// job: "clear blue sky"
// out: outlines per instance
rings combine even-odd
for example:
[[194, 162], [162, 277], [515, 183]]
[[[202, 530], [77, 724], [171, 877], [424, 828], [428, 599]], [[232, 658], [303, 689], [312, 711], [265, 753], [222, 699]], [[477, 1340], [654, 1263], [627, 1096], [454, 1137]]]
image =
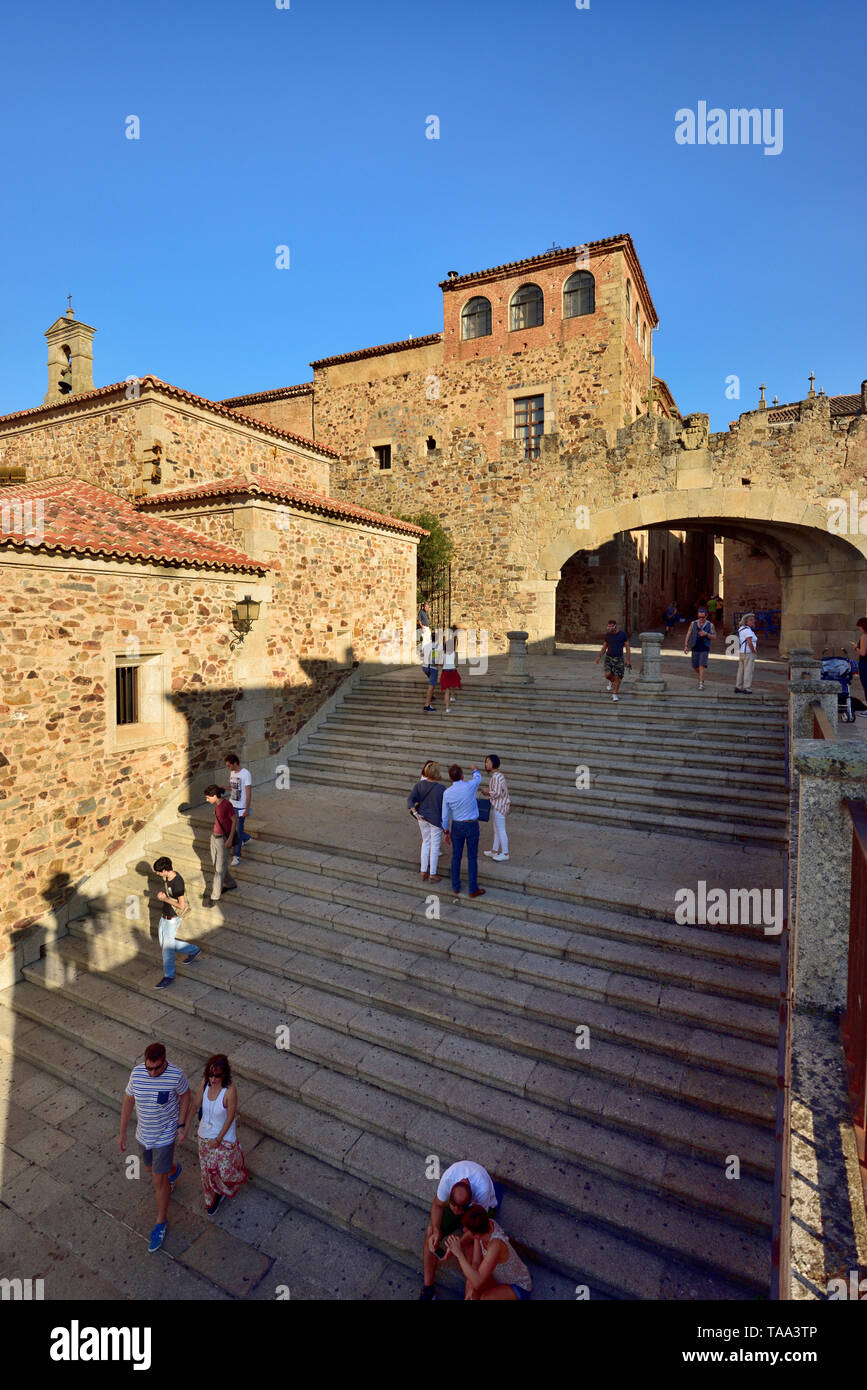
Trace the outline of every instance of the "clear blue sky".
[[[716, 430], [756, 402], [760, 380], [783, 401], [804, 395], [810, 368], [829, 394], [856, 390], [867, 375], [864, 174], [866, 5], [860, 0], [817, 5], [806, 0], [594, 0], [582, 11], [570, 0], [293, 0], [286, 11], [270, 0], [153, 0], [147, 5], [88, 1], [72, 6], [7, 5], [3, 21], [4, 81], [0, 89], [3, 305], [0, 413], [40, 403], [46, 380], [44, 332], [72, 296], [77, 316], [96, 326], [95, 383], [149, 372], [213, 399], [308, 380], [310, 359], [441, 329], [440, 278], [628, 230], [633, 237], [661, 320], [655, 359], [683, 411], [707, 410]], [[774, 157], [757, 146], [681, 146], [674, 141], [675, 110], [713, 106], [784, 109], [783, 151]], [[741, 401], [725, 399], [728, 375], [741, 377]], [[290, 246], [290, 270], [275, 269], [276, 246]], [[425, 139], [425, 119], [439, 116], [440, 140]], [[129, 115], [141, 119], [140, 140], [124, 137]]]

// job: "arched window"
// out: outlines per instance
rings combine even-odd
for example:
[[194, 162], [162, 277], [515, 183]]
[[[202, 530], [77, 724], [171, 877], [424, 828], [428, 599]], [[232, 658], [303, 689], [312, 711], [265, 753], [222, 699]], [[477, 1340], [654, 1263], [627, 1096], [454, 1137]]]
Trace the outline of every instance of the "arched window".
[[526, 284], [517, 290], [512, 298], [510, 306], [510, 330], [525, 329], [543, 324], [544, 319], [544, 303], [542, 291], [538, 285], [532, 284]]
[[640, 313], [638, 304], [636, 304], [635, 315], [635, 333], [638, 340], [640, 343]]
[[491, 303], [486, 297], [475, 297], [466, 304], [461, 313], [461, 340], [468, 340], [490, 335], [492, 331], [491, 324]]
[[563, 315], [565, 319], [595, 313], [595, 281], [593, 275], [589, 272], [581, 270], [574, 273], [569, 277], [564, 286], [564, 306]]
[[647, 357], [647, 326], [645, 322], [642, 331], [642, 346], [645, 357]]
[[631, 282], [627, 277], [626, 284], [626, 312], [627, 320], [631, 322], [631, 297], [632, 299]]

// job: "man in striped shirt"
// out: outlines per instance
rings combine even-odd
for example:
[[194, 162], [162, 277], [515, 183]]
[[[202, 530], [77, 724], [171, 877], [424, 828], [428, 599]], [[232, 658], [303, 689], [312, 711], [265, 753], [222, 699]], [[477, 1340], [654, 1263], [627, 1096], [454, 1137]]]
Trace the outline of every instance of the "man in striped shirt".
[[144, 1063], [133, 1067], [123, 1098], [118, 1145], [120, 1152], [126, 1152], [126, 1131], [134, 1107], [137, 1113], [136, 1136], [144, 1166], [152, 1175], [157, 1203], [157, 1222], [150, 1236], [148, 1251], [156, 1252], [165, 1239], [169, 1199], [183, 1167], [173, 1159], [175, 1142], [184, 1143], [191, 1096], [189, 1082], [180, 1068], [168, 1063], [164, 1044], [154, 1042], [145, 1049]]

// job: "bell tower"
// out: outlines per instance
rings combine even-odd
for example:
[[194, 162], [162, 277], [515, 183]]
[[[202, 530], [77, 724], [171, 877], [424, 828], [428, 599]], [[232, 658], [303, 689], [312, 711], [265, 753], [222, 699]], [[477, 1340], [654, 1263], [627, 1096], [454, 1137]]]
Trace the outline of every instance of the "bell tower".
[[45, 333], [49, 354], [47, 363], [49, 371], [48, 389], [43, 404], [54, 404], [71, 395], [76, 395], [93, 389], [93, 360], [92, 343], [96, 329], [76, 320], [71, 304], [71, 296], [68, 296], [68, 309]]

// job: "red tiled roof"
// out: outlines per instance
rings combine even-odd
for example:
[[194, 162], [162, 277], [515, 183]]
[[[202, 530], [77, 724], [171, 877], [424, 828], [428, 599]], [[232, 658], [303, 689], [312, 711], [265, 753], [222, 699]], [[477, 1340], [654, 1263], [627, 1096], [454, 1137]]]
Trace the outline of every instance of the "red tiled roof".
[[[266, 568], [241, 552], [178, 523], [143, 517], [129, 501], [103, 489], [71, 477], [65, 477], [4, 487], [0, 493], [0, 547], [96, 558], [264, 574]], [[10, 529], [19, 521], [14, 504], [22, 504], [19, 531]], [[38, 511], [32, 510], [32, 503], [42, 503]]]
[[[137, 499], [135, 506], [141, 510], [156, 510], [181, 504], [228, 499], [259, 498], [281, 502], [307, 510], [340, 516], [419, 536], [428, 534], [424, 529], [408, 522], [318, 494], [285, 486], [268, 484], [239, 477], [196, 485], [176, 490], [159, 492]], [[5, 496], [5, 489], [0, 496]]]
[[607, 249], [622, 246], [628, 250], [634, 262], [637, 278], [657, 323], [658, 319], [630, 234], [619, 234], [612, 237], [589, 242], [570, 248], [556, 248], [535, 256], [473, 272], [440, 282], [440, 288], [447, 291], [495, 276], [502, 277], [549, 264], [555, 264], [567, 261], [575, 256], [579, 249]]
[[219, 404], [233, 409], [241, 405], [265, 402], [301, 396], [313, 393], [314, 384], [310, 382], [236, 397], [223, 399]]
[[[243, 423], [270, 435], [286, 439], [307, 449], [329, 457], [339, 458], [340, 454], [335, 450], [277, 427], [249, 417], [241, 417], [223, 403], [213, 401], [167, 383], [152, 375], [146, 375], [137, 379], [140, 388], [150, 388], [175, 399], [190, 402], [238, 423]], [[73, 407], [118, 394], [127, 400], [128, 383], [124, 381], [77, 394], [66, 396], [54, 402], [0, 416], [0, 432], [5, 425], [39, 415], [62, 410], [68, 411]]]
[[441, 341], [443, 337], [443, 333], [434, 333], [428, 335], [371, 347], [311, 362], [311, 367], [315, 369], [363, 358], [381, 355], [428, 345]]
[[[858, 414], [861, 410], [861, 393], [850, 393], [829, 397], [831, 418]], [[800, 420], [801, 402], [797, 401], [769, 407], [769, 423], [780, 423]]]

